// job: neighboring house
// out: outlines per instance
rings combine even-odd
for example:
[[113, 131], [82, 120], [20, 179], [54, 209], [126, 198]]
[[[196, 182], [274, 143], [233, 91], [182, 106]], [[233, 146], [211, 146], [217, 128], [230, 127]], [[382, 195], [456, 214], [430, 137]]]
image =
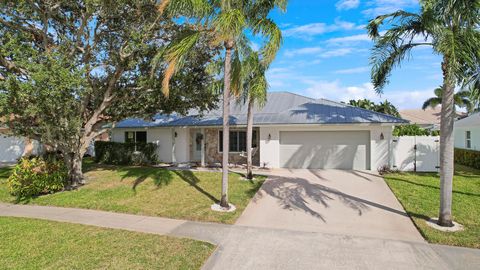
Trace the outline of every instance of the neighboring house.
[[0, 127], [0, 163], [11, 163], [15, 162], [20, 158], [24, 156], [35, 155], [40, 151], [40, 148], [38, 142], [22, 137], [16, 137], [9, 134], [9, 129], [5, 127]]
[[480, 113], [476, 113], [464, 118], [456, 121], [454, 125], [454, 129], [455, 147], [465, 149], [480, 150]]
[[[408, 120], [412, 124], [416, 124], [421, 127], [426, 129], [435, 130], [440, 130], [441, 106], [437, 106], [434, 108], [429, 107], [424, 110], [422, 109], [413, 109], [403, 110], [399, 112], [402, 119]], [[463, 116], [463, 113], [457, 113], [457, 119]]]
[[411, 124], [416, 124], [421, 127], [427, 129], [439, 130], [440, 124], [441, 106], [437, 106], [433, 109], [430, 107], [424, 110], [420, 109], [415, 109], [403, 110], [399, 112], [402, 118], [410, 121]]
[[[322, 99], [314, 99], [287, 92], [273, 92], [268, 94], [267, 104], [262, 108], [254, 110], [253, 148], [257, 148], [253, 157], [254, 165], [272, 168], [327, 168], [350, 169], [375, 169], [389, 164], [390, 146], [393, 127], [400, 124], [406, 124], [406, 120], [340, 103]], [[152, 142], [158, 145], [158, 156], [160, 161], [177, 163], [196, 162], [212, 165], [221, 163], [222, 153], [222, 110], [218, 109], [199, 115], [193, 111], [185, 116], [175, 114], [169, 115], [157, 115], [151, 122], [140, 119], [128, 119], [117, 123], [111, 132], [111, 141], [122, 142]], [[246, 151], [246, 132], [247, 106], [232, 101], [230, 120], [230, 163], [245, 163], [245, 157], [241, 153]]]

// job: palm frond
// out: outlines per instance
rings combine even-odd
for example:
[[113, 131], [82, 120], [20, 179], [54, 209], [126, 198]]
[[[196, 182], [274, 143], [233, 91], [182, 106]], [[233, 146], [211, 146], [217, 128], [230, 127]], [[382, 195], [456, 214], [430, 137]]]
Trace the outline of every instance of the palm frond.
[[261, 33], [267, 40], [260, 51], [262, 56], [262, 62], [267, 66], [273, 61], [283, 41], [282, 33], [280, 29], [270, 18], [264, 18], [257, 21], [253, 26], [253, 33], [257, 34]]
[[172, 17], [179, 17], [183, 16], [200, 18], [206, 16], [212, 12], [212, 7], [208, 0], [162, 0], [157, 7], [158, 12], [161, 14], [166, 14]]
[[441, 99], [440, 99], [436, 97], [433, 97], [428, 99], [423, 103], [422, 108], [423, 110], [427, 109], [429, 107], [433, 108], [432, 109], [439, 105], [442, 102]]
[[230, 9], [220, 13], [216, 18], [213, 23], [215, 30], [219, 37], [223, 40], [235, 40], [237, 36], [239, 36], [243, 31], [246, 24], [246, 18], [242, 11], [238, 9]]

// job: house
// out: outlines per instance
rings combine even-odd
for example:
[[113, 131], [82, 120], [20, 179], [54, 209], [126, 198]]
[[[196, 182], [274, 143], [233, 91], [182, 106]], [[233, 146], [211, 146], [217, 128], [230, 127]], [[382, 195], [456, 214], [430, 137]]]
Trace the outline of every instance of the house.
[[480, 113], [478, 112], [462, 119], [456, 121], [454, 125], [454, 144], [456, 148], [479, 150], [480, 152]]
[[0, 126], [0, 163], [14, 163], [20, 158], [24, 156], [35, 155], [40, 151], [38, 142], [22, 137], [16, 137], [9, 134], [9, 128], [2, 126]]
[[[324, 99], [315, 99], [287, 92], [273, 92], [268, 94], [267, 104], [262, 108], [254, 108], [253, 148], [257, 148], [253, 157], [254, 165], [272, 168], [328, 168], [374, 170], [389, 163], [389, 153], [393, 126], [408, 123], [406, 120]], [[217, 109], [202, 114], [193, 111], [184, 116], [176, 114], [155, 116], [150, 122], [140, 119], [127, 119], [116, 124], [111, 133], [112, 142], [152, 142], [158, 145], [158, 156], [161, 161], [178, 163], [193, 162], [208, 164], [218, 164], [222, 160], [222, 109]], [[246, 150], [246, 133], [247, 105], [232, 101], [230, 120], [230, 163], [245, 163], [245, 158], [241, 153]]]
[[[429, 107], [424, 110], [422, 109], [412, 109], [402, 110], [399, 112], [402, 119], [408, 120], [411, 124], [415, 124], [425, 129], [434, 130], [440, 130], [441, 106], [437, 106], [434, 108]], [[458, 111], [456, 117], [458, 119], [464, 116], [464, 114]]]

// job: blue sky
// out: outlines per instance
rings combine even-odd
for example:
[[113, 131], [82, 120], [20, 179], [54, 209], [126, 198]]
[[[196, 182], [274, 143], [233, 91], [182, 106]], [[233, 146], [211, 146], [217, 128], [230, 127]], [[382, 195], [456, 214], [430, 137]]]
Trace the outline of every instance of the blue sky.
[[347, 101], [351, 99], [367, 98], [376, 101], [388, 99], [400, 109], [415, 108], [420, 108], [423, 101], [433, 95], [433, 89], [441, 84], [440, 56], [433, 54], [432, 50], [427, 47], [416, 49], [412, 54], [410, 60], [394, 71], [390, 80], [390, 84], [384, 89], [384, 94], [380, 96], [376, 94], [370, 82], [370, 74], [369, 59], [372, 43], [367, 37], [365, 27], [368, 21], [377, 15], [386, 13], [401, 9], [415, 11], [419, 10], [418, 0], [290, 0], [286, 13], [272, 12], [271, 16], [281, 28], [284, 36], [284, 43], [276, 58], [267, 74], [270, 87], [270, 91], [289, 91], [316, 98], [325, 98], [337, 101]]

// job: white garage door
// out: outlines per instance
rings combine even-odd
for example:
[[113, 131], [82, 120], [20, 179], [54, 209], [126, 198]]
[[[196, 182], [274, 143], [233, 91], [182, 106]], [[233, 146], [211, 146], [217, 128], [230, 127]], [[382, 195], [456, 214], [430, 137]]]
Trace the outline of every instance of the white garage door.
[[0, 134], [0, 162], [14, 162], [22, 156], [24, 152], [25, 146], [25, 142], [23, 138], [5, 136], [5, 135]]
[[280, 166], [286, 168], [337, 169], [358, 169], [360, 170], [369, 169], [370, 151], [370, 136], [369, 131], [324, 131], [320, 132], [314, 131], [290, 131], [286, 132], [280, 132]]

